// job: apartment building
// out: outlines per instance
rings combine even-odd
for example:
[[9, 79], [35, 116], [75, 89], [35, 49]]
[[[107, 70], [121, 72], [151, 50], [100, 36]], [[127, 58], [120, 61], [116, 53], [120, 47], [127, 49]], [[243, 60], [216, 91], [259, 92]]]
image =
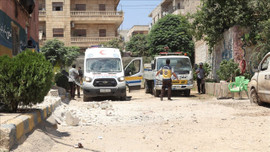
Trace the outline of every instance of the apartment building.
[[[0, 0], [0, 55], [7, 55], [13, 57], [27, 48], [31, 48], [34, 52], [34, 50], [38, 51], [39, 46], [38, 41], [38, 6], [38, 1], [30, 0]], [[32, 43], [27, 43], [30, 41]], [[31, 44], [31, 46], [27, 45]]]
[[127, 41], [129, 41], [130, 40], [132, 36], [139, 34], [142, 34], [147, 35], [149, 32], [149, 26], [147, 25], [135, 25], [128, 31], [127, 36]]
[[119, 27], [122, 23], [124, 18], [124, 15], [122, 11], [117, 11], [117, 7], [120, 0], [39, 0], [39, 31], [41, 46], [44, 42], [44, 41], [56, 38], [64, 42], [66, 46], [77, 46], [84, 50], [88, 47], [92, 45], [98, 45], [104, 42], [106, 42], [118, 37], [118, 33], [117, 31]]
[[196, 12], [200, 4], [200, 0], [163, 0], [149, 15], [152, 19], [152, 25], [153, 25], [161, 18], [167, 15], [168, 14], [176, 14], [187, 15], [188, 13], [192, 14]]

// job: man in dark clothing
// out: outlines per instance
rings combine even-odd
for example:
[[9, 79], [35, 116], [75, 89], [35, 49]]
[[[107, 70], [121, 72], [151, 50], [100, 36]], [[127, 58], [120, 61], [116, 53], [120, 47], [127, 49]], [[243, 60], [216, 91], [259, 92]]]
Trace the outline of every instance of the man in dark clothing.
[[203, 68], [203, 63], [201, 63], [200, 62], [199, 67], [196, 71], [197, 76], [197, 80], [198, 92], [200, 94], [204, 94], [205, 92], [205, 81], [204, 83], [205, 72]]
[[162, 84], [161, 98], [160, 98], [162, 102], [165, 91], [165, 88], [168, 88], [168, 100], [173, 100], [171, 99], [171, 95], [172, 83], [171, 76], [174, 75], [174, 77], [178, 80], [177, 76], [176, 75], [172, 70], [171, 66], [170, 65], [170, 60], [168, 59], [166, 59], [166, 65], [161, 68], [157, 73], [156, 76], [160, 74], [161, 72], [162, 74], [162, 79], [163, 77]]

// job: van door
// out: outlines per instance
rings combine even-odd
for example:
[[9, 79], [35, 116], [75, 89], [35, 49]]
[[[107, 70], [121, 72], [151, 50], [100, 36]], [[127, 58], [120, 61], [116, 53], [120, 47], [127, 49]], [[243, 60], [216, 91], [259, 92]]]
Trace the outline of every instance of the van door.
[[125, 76], [126, 84], [128, 85], [129, 89], [140, 89], [142, 84], [143, 76], [143, 70], [144, 72], [143, 65], [143, 61], [142, 57], [140, 57], [132, 60], [125, 68]]
[[269, 55], [265, 57], [262, 61], [260, 65], [260, 70], [258, 76], [258, 94], [261, 100], [265, 102], [270, 102], [269, 100], [270, 98], [270, 55]]

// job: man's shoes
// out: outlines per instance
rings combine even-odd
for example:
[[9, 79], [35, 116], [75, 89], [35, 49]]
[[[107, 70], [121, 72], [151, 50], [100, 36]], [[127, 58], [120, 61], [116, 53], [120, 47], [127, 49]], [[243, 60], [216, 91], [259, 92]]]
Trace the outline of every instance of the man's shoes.
[[161, 96], [160, 100], [163, 101], [163, 98]]
[[170, 98], [167, 100], [172, 101], [172, 99]]

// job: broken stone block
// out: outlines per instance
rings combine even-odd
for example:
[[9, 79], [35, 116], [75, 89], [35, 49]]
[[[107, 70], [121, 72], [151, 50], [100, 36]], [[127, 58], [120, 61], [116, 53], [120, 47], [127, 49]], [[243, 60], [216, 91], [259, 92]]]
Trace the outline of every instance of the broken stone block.
[[79, 124], [80, 120], [79, 118], [72, 116], [73, 115], [69, 112], [67, 112], [66, 115], [66, 124], [72, 126], [77, 126]]

